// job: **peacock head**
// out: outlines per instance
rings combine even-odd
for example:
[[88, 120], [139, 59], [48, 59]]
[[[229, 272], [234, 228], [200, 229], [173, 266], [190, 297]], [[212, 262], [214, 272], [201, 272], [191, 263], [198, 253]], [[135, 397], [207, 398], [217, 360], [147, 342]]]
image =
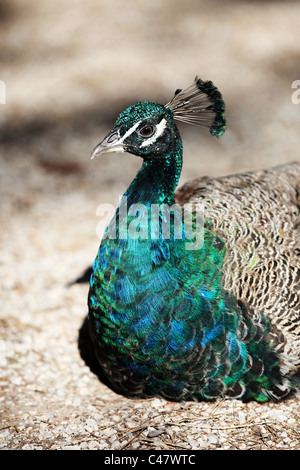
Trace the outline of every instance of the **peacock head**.
[[111, 131], [95, 148], [92, 153], [91, 158], [110, 152], [128, 152], [139, 156], [146, 160], [151, 158], [157, 158], [170, 152], [180, 137], [174, 120], [177, 120], [200, 126], [209, 128], [211, 134], [220, 137], [226, 130], [226, 121], [224, 116], [225, 108], [224, 102], [220, 93], [211, 81], [203, 81], [197, 76], [192, 86], [185, 90], [177, 90], [173, 98], [164, 106], [154, 102], [146, 101], [139, 102], [128, 108], [119, 115]]
[[172, 110], [153, 102], [145, 101], [134, 104], [119, 115], [112, 130], [96, 148], [93, 152], [92, 157], [107, 152], [128, 152], [145, 158], [163, 155], [172, 145], [178, 137], [178, 132], [173, 119], [173, 114]]

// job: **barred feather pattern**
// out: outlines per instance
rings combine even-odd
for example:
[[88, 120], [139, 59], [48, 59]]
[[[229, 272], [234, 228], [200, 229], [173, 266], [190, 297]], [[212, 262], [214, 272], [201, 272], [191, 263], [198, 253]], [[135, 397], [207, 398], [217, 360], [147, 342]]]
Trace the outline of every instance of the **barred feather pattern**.
[[279, 354], [281, 371], [283, 375], [300, 372], [300, 163], [296, 162], [262, 171], [250, 172], [215, 179], [204, 177], [188, 182], [176, 191], [176, 202], [181, 204], [190, 203], [203, 208], [205, 218], [209, 220], [215, 232], [223, 238], [227, 247], [227, 251], [223, 268], [223, 286], [253, 310], [253, 316], [263, 311], [271, 321], [272, 327], [270, 338]]

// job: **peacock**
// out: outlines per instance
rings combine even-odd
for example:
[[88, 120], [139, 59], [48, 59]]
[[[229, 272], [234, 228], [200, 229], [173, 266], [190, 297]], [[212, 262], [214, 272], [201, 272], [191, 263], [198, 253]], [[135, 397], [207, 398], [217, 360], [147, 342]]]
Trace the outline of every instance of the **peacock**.
[[141, 167], [121, 199], [114, 216], [105, 231], [92, 268], [88, 298], [88, 319], [90, 336], [97, 359], [110, 385], [116, 392], [132, 398], [161, 397], [170, 401], [210, 401], [221, 397], [262, 402], [282, 399], [296, 389], [300, 382], [300, 165], [296, 162], [269, 169], [217, 178], [201, 177], [187, 183], [176, 191], [182, 167], [182, 141], [175, 120], [207, 128], [212, 136], [221, 137], [226, 130], [225, 105], [221, 94], [212, 82], [198, 78], [185, 90], [176, 90], [173, 98], [165, 105], [147, 101], [139, 102], [129, 107], [119, 115], [111, 131], [93, 151], [92, 158], [108, 152], [128, 152], [143, 159]]

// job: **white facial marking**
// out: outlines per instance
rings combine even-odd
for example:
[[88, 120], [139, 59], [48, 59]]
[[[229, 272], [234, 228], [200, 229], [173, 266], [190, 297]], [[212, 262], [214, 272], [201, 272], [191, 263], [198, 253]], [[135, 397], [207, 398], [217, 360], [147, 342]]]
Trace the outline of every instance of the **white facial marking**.
[[140, 120], [129, 129], [128, 130], [116, 143], [116, 145], [122, 145], [124, 141], [128, 137], [135, 131], [142, 121]]
[[155, 142], [158, 137], [162, 135], [166, 127], [166, 124], [167, 122], [165, 118], [164, 117], [156, 127], [156, 131], [153, 136], [146, 140], [141, 144], [141, 147], [146, 147], [150, 145], [154, 142]]

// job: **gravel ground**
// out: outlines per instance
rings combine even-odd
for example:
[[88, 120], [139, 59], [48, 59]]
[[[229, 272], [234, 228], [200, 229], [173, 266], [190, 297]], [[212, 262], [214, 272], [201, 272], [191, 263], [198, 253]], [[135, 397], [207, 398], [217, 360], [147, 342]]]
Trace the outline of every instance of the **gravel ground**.
[[149, 400], [130, 400], [114, 393], [93, 374], [80, 355], [78, 344], [79, 333], [86, 314], [87, 284], [72, 283], [92, 263], [99, 245], [97, 207], [104, 203], [118, 204], [118, 199], [134, 176], [141, 163], [131, 155], [114, 155], [90, 162], [89, 152], [109, 130], [117, 114], [126, 106], [143, 98], [167, 102], [176, 88], [188, 86], [196, 74], [215, 81], [222, 91], [227, 104], [228, 130], [221, 140], [211, 139], [204, 130], [181, 126], [185, 152], [182, 182], [196, 175], [221, 175], [245, 170], [262, 168], [299, 159], [299, 105], [292, 103], [292, 82], [300, 79], [299, 24], [300, 6], [298, 2], [256, 1], [205, 2], [201, 0], [153, 2], [91, 1], [9, 0], [0, 2], [1, 34], [0, 40], [1, 78], [6, 84], [6, 104], [0, 104], [1, 203], [0, 264], [1, 294], [0, 379], [1, 393], [0, 449], [79, 449], [124, 450], [161, 449], [165, 450], [208, 449], [300, 449], [299, 392], [280, 403], [244, 404], [235, 400], [221, 400], [214, 403], [172, 403], [156, 398]]

